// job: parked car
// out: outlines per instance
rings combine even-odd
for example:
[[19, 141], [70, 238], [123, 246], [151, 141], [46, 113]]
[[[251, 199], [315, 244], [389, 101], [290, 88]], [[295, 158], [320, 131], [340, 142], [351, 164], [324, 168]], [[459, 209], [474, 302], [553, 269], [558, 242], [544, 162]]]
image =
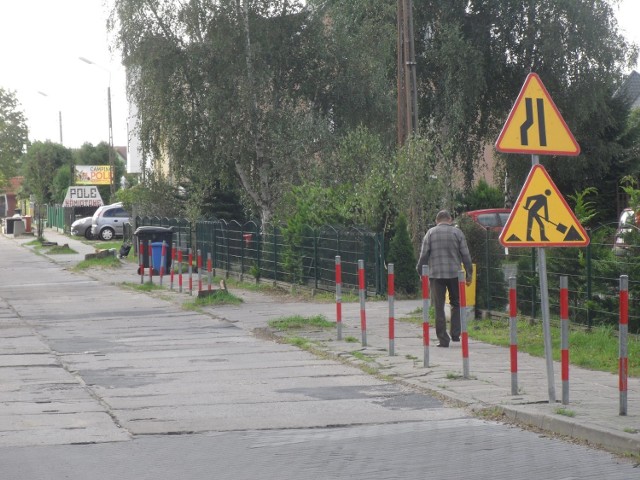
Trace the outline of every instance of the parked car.
[[506, 224], [512, 210], [504, 208], [495, 208], [493, 209], [484, 209], [464, 212], [462, 215], [470, 217], [471, 219], [485, 228], [500, 232]]
[[91, 232], [92, 224], [92, 216], [85, 217], [75, 220], [71, 225], [71, 234], [78, 236], [83, 236], [89, 240], [94, 238]]
[[116, 203], [99, 207], [94, 214], [92, 218], [91, 234], [96, 238], [106, 241], [110, 240], [118, 236], [123, 236], [123, 230], [124, 224], [131, 221], [129, 213], [123, 208], [122, 203]]
[[618, 225], [615, 235], [613, 248], [615, 255], [624, 255], [628, 252], [629, 246], [625, 237], [634, 230], [639, 231], [637, 224], [637, 217], [633, 209], [629, 208], [625, 208], [621, 213], [619, 218]]

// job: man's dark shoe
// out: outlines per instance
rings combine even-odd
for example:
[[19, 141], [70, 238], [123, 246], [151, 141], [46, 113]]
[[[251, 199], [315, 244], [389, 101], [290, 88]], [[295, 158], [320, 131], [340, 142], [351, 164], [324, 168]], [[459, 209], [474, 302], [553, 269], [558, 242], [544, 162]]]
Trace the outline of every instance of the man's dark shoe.
[[458, 337], [452, 336], [451, 340], [454, 342], [458, 342], [460, 341], [460, 337]]
[[450, 346], [447, 344], [439, 343], [438, 342], [437, 347], [447, 348]]

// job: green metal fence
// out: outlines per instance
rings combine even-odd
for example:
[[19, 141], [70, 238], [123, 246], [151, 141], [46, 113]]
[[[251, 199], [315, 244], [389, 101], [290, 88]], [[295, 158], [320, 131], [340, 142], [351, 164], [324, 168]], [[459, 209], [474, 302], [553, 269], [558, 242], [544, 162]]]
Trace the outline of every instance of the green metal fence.
[[[135, 228], [142, 226], [174, 227], [173, 241], [185, 254], [191, 247], [195, 256], [199, 249], [204, 266], [210, 255], [213, 268], [223, 270], [229, 274], [249, 275], [257, 279], [304, 285], [315, 289], [331, 291], [335, 290], [335, 256], [341, 256], [343, 288], [356, 290], [358, 286], [358, 260], [365, 260], [367, 291], [373, 294], [383, 294], [386, 290], [383, 235], [360, 228], [340, 228], [325, 226], [315, 229], [305, 225], [296, 235], [289, 235], [281, 226], [268, 224], [261, 228], [257, 223], [252, 221], [242, 224], [236, 221], [227, 222], [223, 220], [197, 221], [194, 232], [189, 222], [183, 219], [152, 217], [135, 217], [133, 225], [125, 225], [124, 240], [135, 244], [134, 238]], [[193, 233], [197, 241], [194, 245], [192, 237]]]
[[[570, 320], [586, 326], [603, 325], [617, 326], [619, 318], [619, 280], [621, 275], [629, 275], [629, 332], [640, 333], [640, 236], [635, 232], [627, 236], [624, 248], [615, 248], [615, 229], [608, 225], [590, 231], [591, 241], [588, 246], [579, 248], [546, 248], [547, 272], [550, 306], [552, 315], [559, 313], [559, 276], [567, 276], [569, 282]], [[529, 248], [512, 248], [505, 250], [499, 243], [497, 233], [487, 231], [484, 239], [474, 245], [472, 254], [477, 266], [477, 283], [478, 287], [476, 304], [479, 309], [504, 312], [508, 303], [508, 278], [513, 275], [517, 280], [518, 310], [520, 314], [536, 318], [541, 318], [539, 282], [535, 249]]]
[[382, 234], [356, 228], [338, 228], [327, 226], [316, 229], [306, 226], [293, 234], [280, 226], [268, 224], [261, 227], [255, 222], [240, 223], [233, 221], [198, 221], [196, 225], [197, 250], [200, 250], [204, 263], [210, 254], [214, 268], [237, 274], [249, 274], [256, 278], [304, 285], [321, 290], [333, 291], [335, 287], [335, 256], [341, 256], [344, 287], [356, 289], [358, 284], [357, 268], [358, 260], [365, 260], [367, 291], [377, 294], [384, 293], [386, 286], [384, 264], [384, 244]]
[[47, 205], [46, 212], [47, 210], [46, 218], [48, 227], [57, 228], [61, 230], [65, 231], [66, 215], [65, 208], [57, 205]]

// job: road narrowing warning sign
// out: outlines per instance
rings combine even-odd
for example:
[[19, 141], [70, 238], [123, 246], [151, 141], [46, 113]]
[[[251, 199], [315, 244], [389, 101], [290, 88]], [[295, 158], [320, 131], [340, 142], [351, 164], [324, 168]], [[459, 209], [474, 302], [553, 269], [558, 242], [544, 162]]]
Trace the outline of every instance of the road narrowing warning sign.
[[580, 152], [579, 146], [538, 75], [531, 72], [527, 77], [518, 97], [501, 132], [495, 145], [497, 150], [504, 153], [513, 153], [549, 155], [577, 156]]
[[522, 189], [508, 220], [499, 237], [501, 244], [506, 247], [576, 247], [589, 245], [589, 237], [542, 165], [536, 164], [532, 168]]

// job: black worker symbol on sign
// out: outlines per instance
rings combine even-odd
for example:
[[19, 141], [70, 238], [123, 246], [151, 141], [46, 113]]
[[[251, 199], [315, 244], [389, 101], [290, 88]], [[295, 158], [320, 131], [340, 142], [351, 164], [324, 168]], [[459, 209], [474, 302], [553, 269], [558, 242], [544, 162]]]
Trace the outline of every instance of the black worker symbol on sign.
[[547, 197], [551, 195], [551, 189], [546, 189], [543, 194], [532, 195], [526, 198], [524, 209], [528, 211], [527, 226], [527, 241], [535, 241], [531, 235], [534, 221], [537, 223], [540, 233], [540, 241], [549, 241], [545, 234], [545, 225], [543, 220], [550, 223], [548, 208]]

